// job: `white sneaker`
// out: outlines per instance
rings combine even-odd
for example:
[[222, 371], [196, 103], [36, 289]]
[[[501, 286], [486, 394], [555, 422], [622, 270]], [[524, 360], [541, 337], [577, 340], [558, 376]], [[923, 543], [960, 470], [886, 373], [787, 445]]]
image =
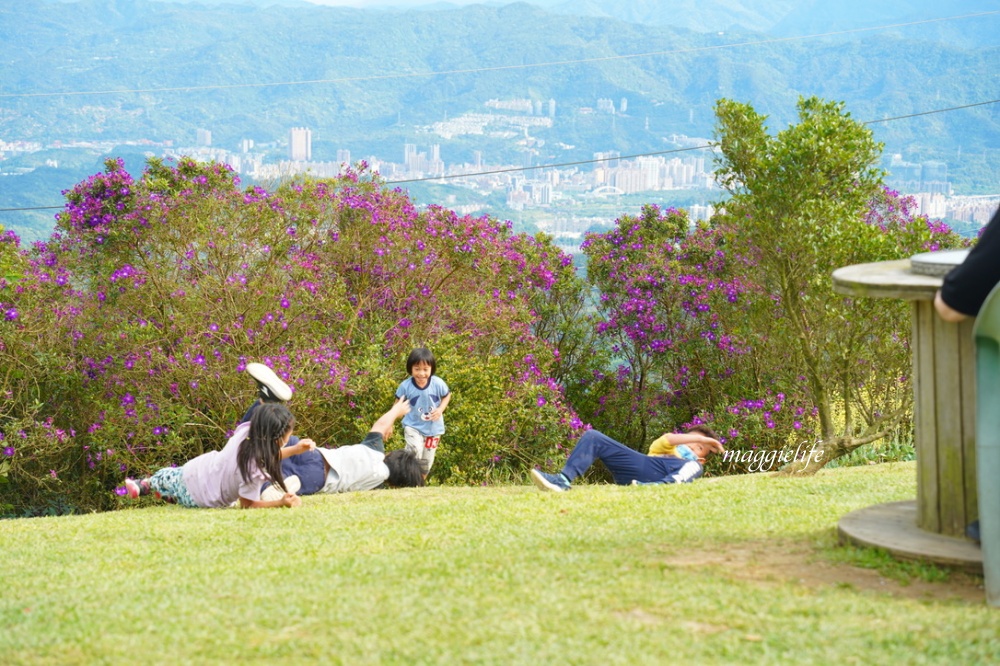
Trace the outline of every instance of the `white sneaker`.
[[292, 396], [292, 389], [275, 374], [273, 370], [267, 366], [260, 363], [247, 363], [246, 372], [256, 381], [261, 399], [265, 402], [287, 402]]
[[[272, 483], [262, 491], [260, 499], [263, 501], [276, 501], [280, 500], [284, 497], [284, 493], [278, 485]], [[285, 485], [289, 493], [297, 494], [301, 487], [300, 479], [295, 474], [284, 478]]]

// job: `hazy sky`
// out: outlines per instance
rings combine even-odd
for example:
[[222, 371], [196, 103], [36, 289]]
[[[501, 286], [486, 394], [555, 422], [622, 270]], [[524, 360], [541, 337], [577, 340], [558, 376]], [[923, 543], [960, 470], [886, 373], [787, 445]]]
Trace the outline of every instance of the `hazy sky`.
[[374, 7], [381, 6], [392, 6], [407, 7], [431, 4], [450, 4], [461, 5], [474, 4], [483, 0], [449, 0], [445, 3], [441, 3], [439, 0], [344, 0], [305, 0], [313, 4], [339, 6], [361, 7], [370, 6]]
[[[309, 3], [322, 5], [360, 7], [412, 7], [424, 5], [463, 5], [478, 4], [501, 5], [513, 3], [519, 0], [305, 0]], [[563, 0], [526, 0], [531, 4], [546, 6], [556, 4]]]

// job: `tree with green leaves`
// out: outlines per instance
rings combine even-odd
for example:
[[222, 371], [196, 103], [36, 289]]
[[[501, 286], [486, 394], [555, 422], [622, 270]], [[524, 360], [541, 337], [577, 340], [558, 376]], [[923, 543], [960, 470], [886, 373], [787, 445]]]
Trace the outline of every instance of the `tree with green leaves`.
[[774, 368], [774, 380], [790, 387], [799, 386], [813, 405], [818, 455], [789, 464], [785, 470], [812, 472], [858, 447], [909, 427], [912, 405], [910, 379], [908, 311], [902, 302], [846, 297], [833, 292], [831, 274], [836, 268], [854, 264], [901, 258], [932, 248], [958, 244], [958, 238], [948, 230], [904, 210], [897, 195], [882, 188], [882, 172], [877, 166], [882, 148], [868, 127], [852, 119], [842, 104], [809, 97], [798, 102], [798, 123], [774, 134], [769, 133], [765, 118], [749, 105], [725, 99], [717, 102], [717, 178], [729, 195], [715, 221], [728, 236], [729, 251], [737, 255], [759, 288], [748, 324], [759, 332], [753, 348]]

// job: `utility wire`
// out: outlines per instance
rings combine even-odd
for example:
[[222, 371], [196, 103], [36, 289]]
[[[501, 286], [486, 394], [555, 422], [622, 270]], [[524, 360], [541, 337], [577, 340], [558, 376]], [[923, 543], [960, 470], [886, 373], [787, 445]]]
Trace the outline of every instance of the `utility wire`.
[[629, 155], [605, 157], [579, 161], [520, 167], [510, 167], [493, 170], [461, 174], [452, 174], [423, 178], [388, 181], [384, 184], [396, 184], [458, 178], [524, 171], [575, 166], [598, 163], [608, 161], [631, 159], [641, 157], [655, 156], [690, 151], [703, 150], [712, 146], [706, 144], [692, 147]]
[[[438, 176], [414, 179], [386, 181], [386, 184], [396, 184], [431, 181], [521, 171], [574, 166], [598, 163], [606, 161], [630, 159], [690, 151], [703, 150], [713, 148], [710, 143], [697, 146], [678, 149], [621, 156], [599, 158], [575, 162], [557, 163], [526, 167], [514, 167], [474, 173], [442, 175]], [[947, 112], [998, 103], [1000, 99], [993, 100], [899, 116], [878, 120], [862, 121], [865, 125], [905, 119]]]
[[[704, 144], [698, 146], [620, 156], [612, 156], [579, 161], [520, 167], [510, 167], [493, 170], [459, 174], [451, 174], [422, 178], [388, 181], [384, 181], [385, 185], [390, 185], [471, 177], [506, 173], [594, 164], [608, 161], [632, 159], [708, 149], [712, 148], [712, 144]], [[995, 99], [987, 101], [893, 117], [876, 120], [864, 121], [860, 124], [874, 124], [954, 111], [999, 103], [1000, 99]], [[65, 208], [61, 205], [56, 206], [21, 207], [11, 208], [0, 208], [0, 212], [15, 212], [39, 210], [55, 210]]]
[[862, 124], [873, 124], [898, 120], [911, 118], [950, 111], [958, 110], [997, 103], [1000, 99], [997, 99], [988, 101], [975, 103], [966, 105], [953, 107], [945, 109], [935, 110], [883, 119], [866, 121]]
[[607, 56], [571, 60], [427, 72], [397, 73], [366, 76], [260, 83], [221, 84], [194, 86], [111, 90], [72, 91], [37, 93], [0, 93], [0, 98], [37, 98], [69, 96], [181, 92], [276, 87], [378, 81], [488, 72], [507, 71], [603, 62], [658, 56], [686, 54], [749, 46], [756, 46], [877, 31], [1000, 14], [1000, 10], [929, 19], [864, 28], [858, 28], [805, 35], [784, 37], [762, 40], [642, 53]]

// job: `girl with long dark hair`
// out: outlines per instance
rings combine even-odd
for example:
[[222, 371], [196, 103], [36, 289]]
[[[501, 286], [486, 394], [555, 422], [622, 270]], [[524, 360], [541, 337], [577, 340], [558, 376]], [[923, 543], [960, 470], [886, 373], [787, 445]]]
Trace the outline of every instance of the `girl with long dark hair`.
[[[133, 498], [151, 494], [158, 498], [184, 506], [209, 508], [229, 506], [238, 501], [242, 508], [292, 507], [301, 505], [301, 498], [287, 491], [281, 469], [281, 459], [315, 449], [315, 443], [309, 439], [299, 439], [296, 444], [285, 448], [294, 427], [294, 417], [285, 405], [278, 403], [264, 403], [255, 409], [249, 422], [240, 423], [222, 450], [208, 452], [189, 461], [181, 467], [162, 468], [149, 477], [138, 480], [129, 478], [125, 480], [126, 495]], [[266, 501], [260, 498], [262, 488], [267, 481], [284, 490], [282, 498]]]

